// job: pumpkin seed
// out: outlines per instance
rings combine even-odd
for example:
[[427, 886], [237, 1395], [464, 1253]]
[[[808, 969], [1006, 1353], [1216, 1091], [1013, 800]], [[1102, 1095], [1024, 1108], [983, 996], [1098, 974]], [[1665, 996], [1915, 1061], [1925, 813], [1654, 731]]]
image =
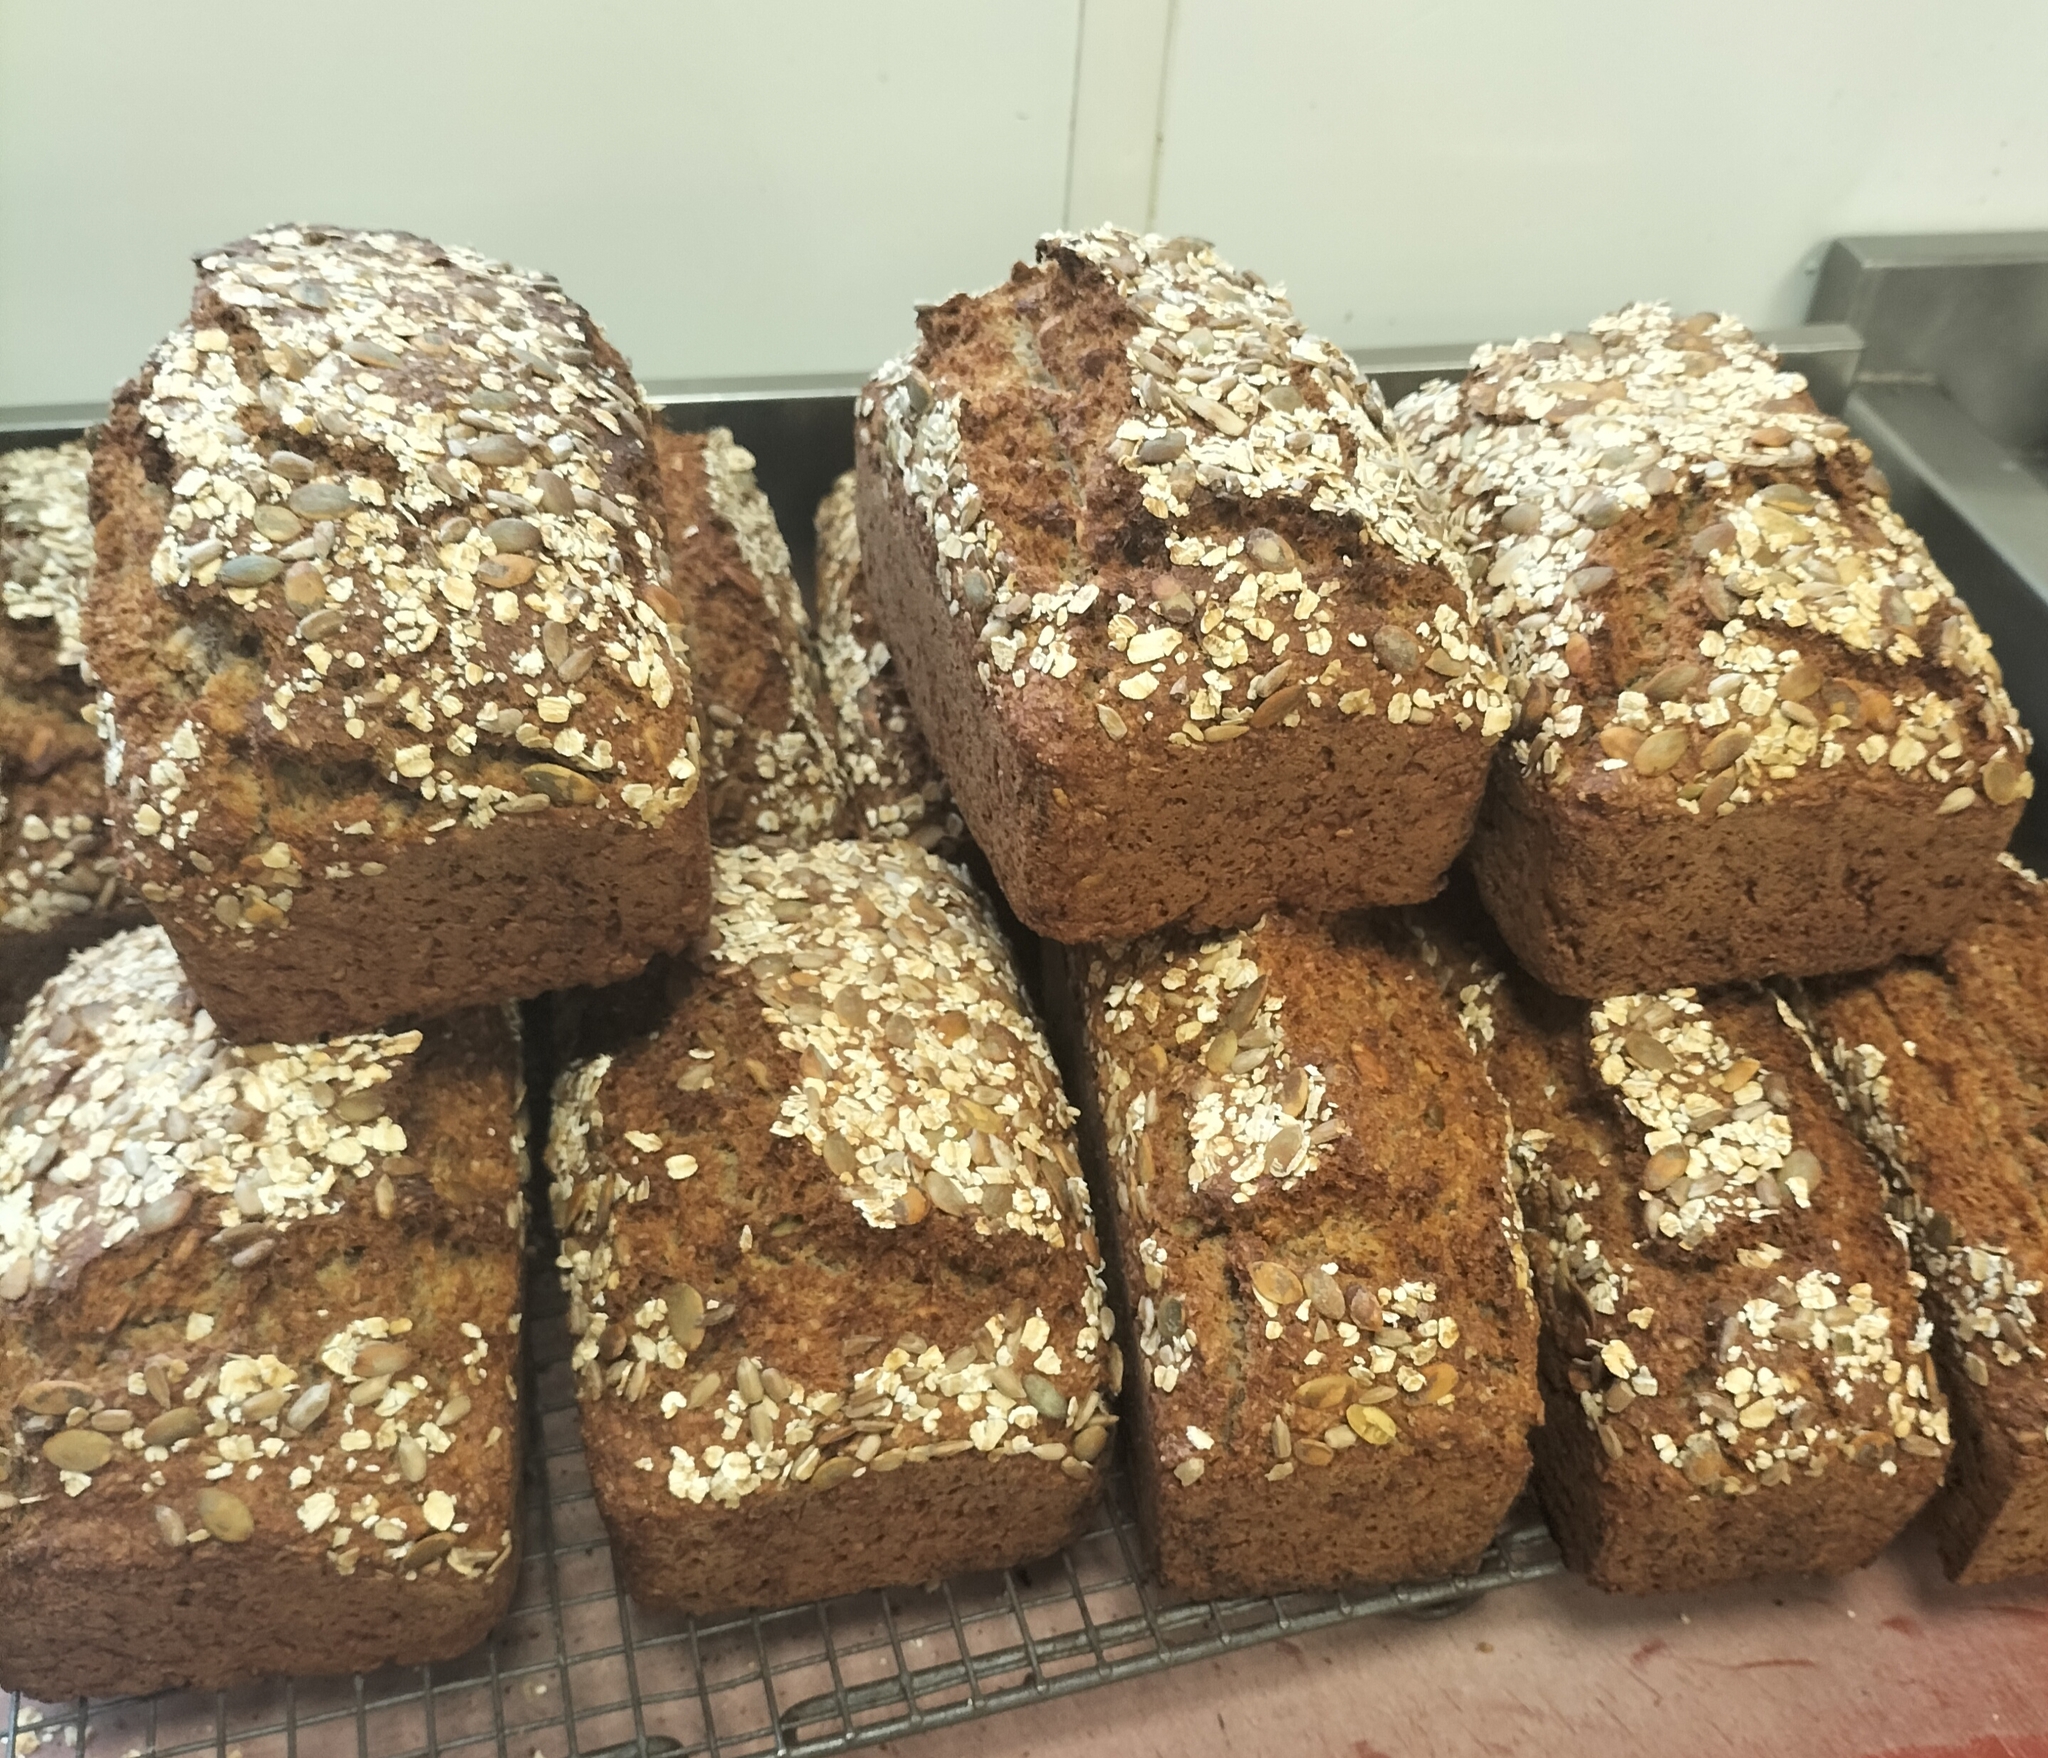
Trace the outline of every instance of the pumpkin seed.
[[205, 1418], [196, 1407], [182, 1406], [162, 1412], [143, 1427], [144, 1446], [168, 1447], [178, 1441], [195, 1438], [205, 1430]]
[[245, 1503], [232, 1493], [209, 1485], [198, 1492], [198, 1510], [201, 1522], [210, 1535], [221, 1542], [235, 1544], [244, 1542], [253, 1534], [254, 1526], [253, 1516]]
[[112, 1458], [114, 1444], [110, 1437], [91, 1428], [65, 1429], [49, 1437], [42, 1449], [44, 1458], [63, 1471], [88, 1474], [103, 1468]]

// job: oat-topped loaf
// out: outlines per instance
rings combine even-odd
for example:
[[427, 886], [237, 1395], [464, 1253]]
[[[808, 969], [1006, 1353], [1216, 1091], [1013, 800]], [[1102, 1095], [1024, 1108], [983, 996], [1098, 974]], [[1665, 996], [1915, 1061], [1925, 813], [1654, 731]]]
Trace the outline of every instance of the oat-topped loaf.
[[815, 512], [818, 648], [836, 725], [838, 753], [853, 803], [856, 833], [871, 837], [904, 836], [947, 858], [955, 858], [965, 845], [965, 828], [915, 718], [897, 668], [881, 631], [861, 565], [855, 501], [856, 478], [850, 471], [841, 476]]
[[1543, 1322], [1542, 1377], [1547, 1419], [1536, 1440], [1537, 1486], [1569, 1563], [1606, 1588], [1630, 1591], [1691, 1589], [1784, 1571], [1841, 1572], [1873, 1559], [1939, 1485], [1949, 1449], [1948, 1412], [1936, 1385], [1916, 1274], [1886, 1210], [1884, 1184], [1841, 1113], [1804, 1032], [1766, 993], [1750, 988], [1629, 995], [1589, 1006], [1553, 995], [1522, 974], [1457, 964], [1468, 1021], [1517, 1127], [1514, 1152]]
[[764, 1606], [1017, 1563], [1059, 1549], [1091, 1502], [1114, 1418], [1104, 1402], [1114, 1347], [1066, 1098], [991, 917], [959, 873], [908, 843], [827, 842], [807, 851], [724, 850], [716, 856], [716, 915], [692, 969], [678, 961], [666, 1010], [653, 1032], [633, 1029], [558, 1077], [549, 1157], [571, 1312], [584, 1442], [597, 1495], [630, 1591], [645, 1606], [699, 1613]]
[[55, 447], [0, 451], [0, 631], [0, 669], [11, 683], [35, 672], [79, 667], [84, 656], [79, 630], [80, 609], [94, 568], [92, 527], [88, 516], [87, 479], [91, 456], [89, 445], [74, 440]]
[[723, 427], [686, 435], [657, 427], [655, 441], [667, 514], [674, 591], [681, 604], [704, 729], [703, 757], [714, 845], [802, 846], [844, 833], [849, 808], [807, 615], [774, 514], [753, 476], [754, 459]]
[[1048, 236], [1002, 287], [925, 310], [915, 352], [884, 367], [859, 399], [856, 435], [862, 564], [918, 719], [1011, 905], [1031, 928], [1065, 942], [1128, 937], [1168, 926], [1243, 926], [1277, 903], [1331, 909], [1428, 897], [1468, 834], [1493, 743], [1513, 719], [1503, 680], [1482, 644], [1461, 553], [1392, 436], [1384, 405], [1339, 349], [1302, 331], [1281, 291], [1222, 262], [1207, 245], [1106, 229]]
[[482, 1638], [513, 1585], [524, 1152], [518, 1045], [509, 1010], [475, 1010], [421, 1029], [337, 1038], [321, 1045], [227, 1047], [185, 980], [164, 932], [144, 928], [82, 953], [30, 1006], [0, 1078], [0, 1683], [41, 1699], [225, 1684], [266, 1673], [343, 1673], [452, 1657]]
[[102, 747], [88, 720], [93, 695], [77, 670], [84, 654], [78, 638], [79, 608], [91, 577], [94, 550], [85, 494], [89, 451], [79, 442], [0, 454], [0, 718], [0, 1029], [14, 1025], [35, 990], [79, 947], [148, 919], [138, 899], [121, 881], [106, 822]]
[[2048, 1340], [2042, 1330], [2048, 1251], [2048, 1038], [2040, 999], [2048, 990], [2048, 890], [2034, 874], [2010, 865], [1994, 918], [1958, 938], [1934, 961], [1901, 963], [1868, 977], [1809, 985], [1804, 998], [1857, 1124], [1891, 1176], [1895, 1212], [1909, 1226], [1955, 1426], [1955, 1455], [1933, 1516], [1947, 1570], [1961, 1581], [1984, 1582], [2048, 1570]]
[[1529, 1471], [1528, 1430], [1538, 1419], [1535, 1323], [1517, 1213], [1505, 1182], [1506, 1113], [1462, 1035], [1456, 1011], [1404, 925], [1354, 916], [1323, 927], [1277, 915], [1242, 933], [1201, 941], [1157, 938], [1088, 956], [1081, 1003], [1090, 1143], [1109, 1191], [1131, 1362], [1125, 1383], [1142, 1518], [1164, 1580], [1205, 1596], [1428, 1578], [1472, 1566], [1489, 1542]]
[[1587, 997], [1688, 983], [1869, 967], [1900, 953], [1932, 953], [1988, 903], [1988, 878], [2030, 792], [2028, 749], [1983, 633], [1892, 505], [1866, 450], [1734, 319], [1636, 305], [1572, 335], [1479, 350], [1465, 385], [1424, 391], [1402, 410], [1463, 514], [1522, 707], [1473, 843], [1484, 900], [1519, 957], [1550, 986]]
[[623, 976], [702, 925], [708, 906], [708, 863], [689, 675], [671, 590], [647, 415], [625, 362], [551, 279], [403, 235], [282, 227], [203, 256], [193, 313], [121, 392], [94, 461], [99, 557], [85, 637], [107, 695], [116, 822], [129, 873], [177, 945], [202, 999], [231, 1039], [294, 1038]]

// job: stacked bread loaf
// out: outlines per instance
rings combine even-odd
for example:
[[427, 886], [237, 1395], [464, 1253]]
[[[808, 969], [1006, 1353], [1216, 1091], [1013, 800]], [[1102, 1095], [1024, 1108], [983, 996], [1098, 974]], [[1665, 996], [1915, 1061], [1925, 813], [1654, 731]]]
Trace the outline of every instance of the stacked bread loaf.
[[0, 453], [0, 729], [0, 1031], [15, 1025], [33, 992], [77, 949], [148, 917], [120, 876], [105, 817], [102, 748], [91, 724], [93, 694], [83, 672], [78, 620], [92, 572], [92, 535], [87, 513], [88, 448], [76, 443]]
[[[2048, 1257], [2035, 1163], [2048, 905], [2001, 853], [2032, 787], [1996, 661], [1857, 443], [1735, 322], [1635, 306], [1570, 335], [1480, 352], [1471, 375], [1393, 409], [1270, 286], [1199, 243], [1106, 229], [1053, 236], [998, 289], [936, 305], [855, 406], [855, 469], [820, 506], [816, 627], [743, 447], [659, 426], [618, 354], [553, 280], [400, 234], [283, 227], [203, 256], [193, 312], [119, 395], [86, 479], [79, 446], [0, 462], [0, 787], [7, 795], [0, 1006], [24, 1012], [0, 1087], [0, 1682], [47, 1696], [439, 1658], [471, 1644], [506, 1605], [516, 1566], [528, 1058], [549, 1069], [549, 1185], [587, 1459], [627, 1586], [649, 1608], [704, 1614], [1011, 1565], [1059, 1547], [1086, 1517], [1121, 1431], [1159, 1575], [1191, 1593], [1264, 1593], [1416, 1579], [1472, 1565], [1531, 1472], [1569, 1560], [1605, 1586], [1639, 1591], [1857, 1565], [1935, 1496], [1948, 1566], [1973, 1581], [2048, 1567], [2048, 1369], [2036, 1318]], [[1051, 1040], [1028, 1000], [1002, 906], [1043, 935]], [[513, 1002], [558, 998], [527, 1050]], [[1469, 839], [1473, 885], [1432, 903]]]
[[[447, 1658], [476, 1642], [508, 1602], [515, 1576], [526, 1156], [518, 1000], [558, 984], [625, 976], [704, 925], [711, 888], [699, 738], [649, 414], [625, 364], [552, 280], [400, 234], [283, 227], [204, 256], [192, 313], [121, 392], [93, 453], [88, 533], [80, 450], [9, 459], [6, 737], [9, 833], [39, 865], [9, 870], [9, 932], [49, 937], [48, 896], [78, 897], [56, 930], [118, 925], [137, 895], [159, 922], [82, 954], [29, 1004], [0, 1087], [0, 1682], [47, 1697]], [[108, 778], [77, 758], [76, 580], [97, 552], [82, 624]], [[111, 819], [126, 882], [100, 868], [100, 819]]]
[[[1946, 1131], [1850, 1077], [1900, 1054], [1832, 987], [1796, 995], [1788, 980], [1946, 953], [1951, 988], [1983, 966], [2002, 850], [2031, 791], [2028, 749], [1982, 632], [1898, 514], [1867, 452], [1735, 321], [1638, 306], [1552, 339], [1481, 351], [1465, 384], [1432, 386], [1392, 414], [1268, 287], [1197, 244], [1108, 230], [1049, 238], [1001, 289], [927, 309], [916, 350], [878, 373], [856, 411], [859, 541], [880, 630], [963, 816], [1024, 922], [1083, 951], [1055, 960], [1133, 1365], [1126, 1387], [1142, 1514], [1164, 1576], [1212, 1592], [1395, 1577], [1470, 1557], [1520, 1475], [1513, 1460], [1542, 1393], [1535, 1477], [1570, 1558], [1608, 1586], [1641, 1589], [1854, 1566], [1883, 1546], [1940, 1485], [1951, 1457], [1950, 1396], [1970, 1415], [1945, 1515], [1955, 1567], [2016, 1569], [2038, 1530], [2031, 1215], [1959, 1214]], [[1475, 904], [1394, 923], [1340, 913], [1427, 897], [1470, 832]], [[1490, 1239], [1520, 1245], [1530, 1227], [1541, 1350], [1521, 1348]], [[1370, 1473], [1373, 1508], [1432, 1511], [1434, 1549], [1344, 1500], [1347, 1473]], [[1508, 1195], [1478, 1119], [1504, 1099], [1512, 1151]], [[1997, 956], [2016, 960], [2037, 918], [2006, 911]], [[2027, 1209], [2016, 1146], [1999, 1200]], [[1920, 1302], [1937, 1260], [1951, 1292]]]

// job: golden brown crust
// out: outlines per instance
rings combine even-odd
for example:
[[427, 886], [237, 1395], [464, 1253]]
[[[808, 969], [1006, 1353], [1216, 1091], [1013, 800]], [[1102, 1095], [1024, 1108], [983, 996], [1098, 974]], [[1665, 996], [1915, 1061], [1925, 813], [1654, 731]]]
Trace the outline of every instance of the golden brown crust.
[[1317, 909], [1428, 897], [1468, 833], [1491, 747], [1513, 716], [1482, 642], [1461, 556], [1390, 434], [1384, 407], [1340, 351], [1301, 331], [1282, 295], [1198, 245], [1106, 230], [1049, 237], [1004, 286], [926, 310], [915, 355], [884, 367], [861, 396], [856, 433], [863, 566], [919, 720], [1013, 908], [1035, 930], [1070, 944], [1185, 926], [1244, 925], [1276, 902]]
[[1895, 1213], [1910, 1229], [1957, 1431], [1957, 1453], [1933, 1516], [1951, 1576], [1969, 1582], [2003, 1580], [2048, 1569], [2048, 1341], [2042, 1335], [2042, 1293], [2048, 1277], [2048, 1180], [2042, 1150], [2048, 1053], [2039, 1000], [2048, 976], [2048, 891], [2030, 872], [2008, 865], [1994, 919], [1960, 937], [1934, 962], [1899, 964], [1864, 978], [1806, 985], [1802, 994], [1854, 1120], [1891, 1175]]
[[658, 427], [654, 436], [668, 523], [673, 584], [684, 608], [703, 729], [703, 755], [713, 846], [802, 846], [846, 833], [848, 809], [842, 770], [827, 724], [829, 709], [808, 619], [772, 509], [753, 478], [753, 457], [723, 428], [687, 435]]
[[1482, 956], [1443, 923], [1469, 1023], [1516, 1124], [1515, 1161], [1543, 1324], [1542, 1372], [1547, 1418], [1536, 1447], [1537, 1485], [1570, 1563], [1607, 1588], [1643, 1592], [1701, 1587], [1784, 1571], [1839, 1572], [1866, 1563], [1905, 1525], [1939, 1483], [1948, 1455], [1948, 1411], [1936, 1383], [1915, 1275], [1886, 1215], [1882, 1182], [1842, 1117], [1803, 1032], [1755, 988], [1619, 997], [1589, 1010]]
[[848, 470], [819, 505], [815, 514], [817, 634], [821, 667], [831, 703], [842, 770], [847, 778], [858, 834], [877, 837], [906, 836], [946, 859], [958, 859], [966, 844], [965, 830], [944, 778], [918, 726], [895, 661], [884, 639], [861, 564], [856, 509], [856, 474]]
[[1009, 1565], [1061, 1545], [1096, 1494], [1093, 1464], [1110, 1440], [1104, 1367], [1112, 1351], [1085, 1186], [1071, 1144], [1071, 1113], [992, 921], [961, 875], [910, 844], [829, 842], [804, 851], [721, 850], [712, 936], [647, 1019], [620, 1019], [605, 1048], [559, 1077], [549, 1151], [585, 1437], [597, 1497], [634, 1596], [646, 1605], [709, 1613]]
[[[31, 643], [47, 668], [76, 668], [84, 658], [78, 623], [94, 565], [87, 492], [90, 446], [86, 441], [69, 441], [54, 447], [0, 451], [0, 631], [0, 650], [10, 638]], [[16, 682], [25, 681], [13, 658], [0, 658], [0, 674]]]
[[1642, 304], [1594, 320], [1583, 332], [1479, 350], [1465, 385], [1427, 388], [1398, 417], [1459, 511], [1490, 593], [1485, 611], [1522, 708], [1473, 850], [1482, 891], [1518, 955], [1546, 982], [1580, 996], [1874, 965], [1902, 952], [1932, 952], [1986, 904], [1986, 876], [2031, 791], [2028, 749], [1984, 634], [1890, 501], [1868, 454], [1736, 320]]
[[294, 1037], [616, 976], [684, 939], [706, 910], [705, 837], [686, 659], [675, 633], [647, 418], [624, 362], [549, 280], [404, 236], [282, 228], [203, 257], [192, 322], [172, 334], [119, 397], [93, 467], [99, 571], [85, 634], [108, 699], [116, 821], [130, 877], [172, 934], [223, 1029], [236, 1037]]
[[1504, 1181], [1507, 1120], [1416, 940], [1399, 922], [1352, 917], [1324, 928], [1278, 915], [1245, 932], [1201, 942], [1169, 938], [1089, 956], [1082, 999], [1090, 1138], [1115, 1201], [1112, 1229], [1126, 1293], [1127, 1388], [1145, 1523], [1165, 1581], [1198, 1594], [1259, 1593], [1424, 1578], [1473, 1564], [1528, 1473], [1527, 1431], [1537, 1420], [1534, 1317], [1517, 1213]]
[[32, 1005], [0, 1081], [0, 1510], [0, 1680], [41, 1698], [219, 1685], [267, 1672], [337, 1672], [455, 1655], [502, 1611], [513, 1581], [524, 1148], [517, 1038], [504, 1012], [473, 1012], [423, 1029], [312, 1046], [225, 1047], [184, 981], [161, 930], [128, 933], [81, 955]]
[[93, 694], [80, 675], [79, 609], [92, 574], [92, 531], [86, 516], [87, 447], [75, 441], [61, 446], [0, 453], [0, 730], [0, 1029], [12, 1028], [35, 991], [75, 949], [148, 919], [138, 897], [121, 881], [106, 816], [103, 751], [90, 723]]

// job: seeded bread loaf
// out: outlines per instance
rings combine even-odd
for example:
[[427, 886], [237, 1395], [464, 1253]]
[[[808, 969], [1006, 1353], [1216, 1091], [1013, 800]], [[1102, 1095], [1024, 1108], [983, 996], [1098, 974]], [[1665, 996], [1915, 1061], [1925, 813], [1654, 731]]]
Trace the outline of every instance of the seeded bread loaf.
[[1514, 1155], [1543, 1323], [1541, 1358], [1546, 1421], [1536, 1440], [1536, 1485], [1569, 1564], [1605, 1588], [1633, 1592], [1694, 1589], [1787, 1571], [1839, 1573], [1872, 1560], [1941, 1483], [1950, 1437], [1913, 1270], [1886, 1212], [1884, 1188], [1819, 1070], [1811, 1041], [1767, 995], [1753, 988], [1616, 997], [1589, 1008], [1487, 962], [1452, 965], [1469, 1024], [1516, 1124]]
[[881, 632], [861, 564], [855, 502], [856, 478], [850, 470], [838, 479], [815, 513], [819, 653], [835, 721], [841, 766], [851, 793], [856, 833], [869, 837], [904, 836], [947, 858], [957, 858], [965, 845], [965, 828], [912, 711], [898, 669]]
[[1897, 964], [1871, 976], [1809, 985], [1805, 997], [1853, 1117], [1891, 1177], [1895, 1212], [1909, 1226], [1954, 1422], [1955, 1452], [1932, 1518], [1949, 1574], [1973, 1584], [2048, 1571], [2048, 1348], [2041, 1331], [2041, 1298], [2048, 1275], [2044, 1081], [2048, 1055], [2040, 998], [2048, 989], [2048, 887], [2025, 869], [2007, 868], [2003, 899], [1991, 920], [1957, 938], [1936, 961]]
[[701, 1613], [764, 1606], [1014, 1564], [1060, 1548], [1096, 1494], [1094, 1462], [1110, 1440], [1104, 1364], [1114, 1358], [1085, 1189], [1071, 1145], [1071, 1112], [993, 923], [960, 874], [907, 843], [831, 843], [804, 852], [720, 851], [714, 924], [692, 967], [678, 961], [666, 1012], [653, 1032], [631, 1030], [557, 1078], [549, 1158], [571, 1313], [584, 1442], [595, 1490], [629, 1589], [645, 1607]]
[[94, 556], [86, 487], [92, 451], [83, 441], [0, 452], [0, 634], [0, 663], [9, 682], [38, 681], [67, 668], [75, 674], [85, 657], [79, 630], [81, 606], [92, 577]]
[[339, 1038], [318, 1046], [226, 1046], [184, 979], [165, 933], [143, 928], [81, 953], [32, 1003], [0, 1079], [0, 1686], [45, 1699], [231, 1683], [265, 1673], [340, 1673], [454, 1657], [483, 1637], [513, 1586], [524, 1151], [517, 1040], [507, 1010], [476, 1010], [421, 1029]]
[[92, 532], [86, 512], [87, 447], [72, 443], [0, 453], [0, 717], [0, 1030], [16, 1024], [33, 993], [77, 948], [148, 919], [138, 899], [121, 882], [106, 822], [102, 748], [86, 717], [92, 710], [92, 693], [80, 674], [79, 608], [92, 574]]
[[692, 669], [704, 730], [703, 757], [714, 845], [802, 846], [846, 832], [850, 810], [835, 743], [823, 722], [828, 709], [809, 622], [772, 509], [753, 478], [753, 457], [723, 428], [685, 435], [657, 427], [655, 438], [669, 531], [673, 581], [689, 637]]
[[688, 667], [676, 627], [648, 420], [626, 364], [552, 280], [402, 235], [283, 227], [204, 256], [193, 313], [120, 393], [93, 465], [98, 568], [85, 637], [107, 698], [115, 820], [128, 873], [171, 935], [203, 1001], [229, 1038], [290, 1040], [625, 975], [701, 926], [708, 911], [708, 853]]
[[1523, 964], [1552, 988], [1585, 997], [1755, 977], [1868, 968], [1903, 953], [1933, 953], [1989, 904], [1989, 877], [2031, 791], [2028, 750], [1985, 636], [1891, 503], [1868, 455], [1735, 320], [1636, 305], [1566, 337], [1480, 350], [1465, 385], [1421, 393], [1402, 413], [1462, 513], [1522, 709], [1475, 834], [1472, 861], [1486, 905]]
[[1003, 287], [926, 310], [911, 358], [884, 366], [857, 403], [858, 520], [863, 569], [917, 718], [1009, 902], [1027, 926], [1064, 943], [1131, 937], [1166, 926], [1244, 926], [1276, 903], [1330, 909], [1427, 898], [1469, 833], [1493, 743], [1513, 718], [1502, 678], [1481, 644], [1463, 559], [1389, 433], [1385, 408], [1339, 349], [1303, 332], [1279, 291], [1222, 263], [1205, 244], [1104, 230], [1048, 236]]
[[1132, 1362], [1125, 1393], [1143, 1527], [1165, 1582], [1198, 1595], [1262, 1593], [1430, 1578], [1474, 1565], [1528, 1475], [1528, 1430], [1538, 1420], [1535, 1321], [1517, 1214], [1504, 1182], [1507, 1119], [1411, 933], [1387, 918], [1345, 918], [1323, 927], [1275, 914], [1251, 930], [1206, 941], [1156, 938], [1087, 955], [1082, 1000], [1087, 1123], [1126, 1297], [1119, 1304]]

